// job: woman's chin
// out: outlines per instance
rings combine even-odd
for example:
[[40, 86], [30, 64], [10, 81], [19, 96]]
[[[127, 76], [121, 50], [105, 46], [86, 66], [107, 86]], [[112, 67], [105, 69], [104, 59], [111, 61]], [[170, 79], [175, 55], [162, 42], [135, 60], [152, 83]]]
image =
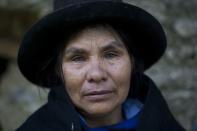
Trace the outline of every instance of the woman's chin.
[[83, 109], [83, 114], [88, 116], [89, 117], [101, 117], [106, 116], [112, 113], [113, 112], [114, 112], [115, 107], [112, 105], [107, 104], [103, 105], [99, 104], [101, 105], [93, 106], [92, 106], [88, 108], [88, 106], [84, 111]]

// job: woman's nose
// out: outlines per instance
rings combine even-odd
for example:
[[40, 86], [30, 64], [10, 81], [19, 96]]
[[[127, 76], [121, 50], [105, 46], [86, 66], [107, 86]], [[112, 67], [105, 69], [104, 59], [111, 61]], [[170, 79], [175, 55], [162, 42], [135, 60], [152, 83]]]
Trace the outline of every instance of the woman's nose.
[[87, 73], [87, 78], [88, 82], [93, 83], [95, 82], [96, 83], [102, 82], [107, 80], [107, 75], [103, 62], [97, 60], [93, 60], [90, 64], [89, 62], [89, 67]]

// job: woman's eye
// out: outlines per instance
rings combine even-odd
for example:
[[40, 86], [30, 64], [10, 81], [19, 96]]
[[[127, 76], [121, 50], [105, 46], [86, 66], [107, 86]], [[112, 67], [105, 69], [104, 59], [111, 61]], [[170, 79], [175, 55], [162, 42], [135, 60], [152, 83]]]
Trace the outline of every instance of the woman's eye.
[[71, 61], [76, 62], [81, 62], [85, 61], [85, 57], [81, 56], [73, 56], [71, 59]]
[[118, 53], [116, 52], [108, 52], [106, 53], [105, 53], [104, 57], [108, 59], [112, 59], [113, 58], [118, 57]]

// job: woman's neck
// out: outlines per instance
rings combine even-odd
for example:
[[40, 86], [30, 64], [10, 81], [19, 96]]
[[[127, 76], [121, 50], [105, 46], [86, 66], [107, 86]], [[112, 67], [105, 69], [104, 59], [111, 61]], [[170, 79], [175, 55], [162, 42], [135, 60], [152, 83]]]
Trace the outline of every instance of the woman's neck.
[[102, 127], [104, 126], [116, 124], [122, 121], [123, 119], [122, 107], [118, 107], [117, 109], [112, 112], [107, 114], [101, 115], [97, 116], [99, 115], [93, 116], [95, 115], [86, 115], [84, 116], [86, 123], [89, 126], [87, 127], [93, 128], [98, 127]]

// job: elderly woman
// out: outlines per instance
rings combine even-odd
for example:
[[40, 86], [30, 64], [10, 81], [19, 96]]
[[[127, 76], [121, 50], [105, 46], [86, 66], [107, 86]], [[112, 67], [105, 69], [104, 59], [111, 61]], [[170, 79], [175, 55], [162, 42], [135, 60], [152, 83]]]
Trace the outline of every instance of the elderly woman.
[[173, 117], [168, 108], [166, 103], [161, 94], [151, 79], [142, 73], [154, 64], [164, 53], [166, 46], [165, 34], [161, 26], [158, 21], [145, 11], [132, 5], [124, 3], [120, 0], [77, 0], [73, 1], [65, 0], [54, 0], [54, 12], [46, 16], [36, 23], [25, 35], [20, 48], [18, 58], [18, 62], [20, 70], [28, 80], [40, 86], [45, 87], [50, 89], [48, 102], [31, 116], [17, 131], [79, 131], [83, 130], [92, 131], [122, 130], [145, 131], [185, 131]]

